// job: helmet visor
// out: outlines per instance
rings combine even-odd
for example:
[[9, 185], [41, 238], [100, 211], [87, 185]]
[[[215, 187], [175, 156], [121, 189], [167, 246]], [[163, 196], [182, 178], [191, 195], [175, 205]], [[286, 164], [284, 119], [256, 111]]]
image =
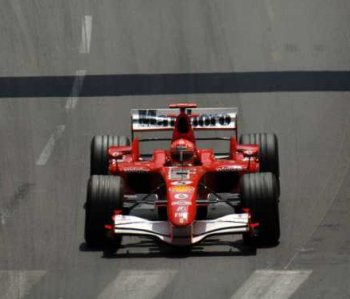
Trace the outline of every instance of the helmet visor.
[[177, 150], [172, 151], [171, 154], [172, 159], [179, 162], [186, 162], [192, 159], [194, 155], [194, 152], [189, 150], [175, 149]]

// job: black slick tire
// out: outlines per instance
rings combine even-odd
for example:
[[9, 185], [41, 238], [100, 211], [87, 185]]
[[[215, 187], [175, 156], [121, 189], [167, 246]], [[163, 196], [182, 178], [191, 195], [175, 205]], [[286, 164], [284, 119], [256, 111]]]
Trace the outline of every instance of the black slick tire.
[[[124, 193], [123, 186], [123, 182], [121, 178], [117, 176], [100, 176], [94, 175], [88, 180], [87, 195], [87, 199], [85, 207], [85, 240], [88, 246], [97, 246], [97, 247], [105, 245], [107, 240], [105, 225], [113, 223], [112, 218], [114, 210], [123, 210], [123, 199]], [[121, 239], [115, 241], [120, 243]]]
[[127, 146], [131, 144], [128, 138], [124, 136], [100, 135], [96, 135], [98, 136], [94, 136], [91, 142], [90, 161], [90, 175], [108, 175], [108, 159], [109, 161], [108, 152], [108, 148], [111, 146]]
[[252, 133], [250, 134], [244, 134], [240, 136], [240, 144], [245, 145], [253, 145], [255, 144], [259, 146], [259, 150], [260, 170], [262, 172], [271, 172], [279, 179], [279, 163], [278, 144], [278, 140], [275, 134], [271, 133]]
[[259, 225], [256, 229], [256, 236], [249, 233], [243, 234], [243, 239], [248, 245], [259, 246], [273, 246], [277, 245], [280, 237], [280, 226], [278, 204], [278, 190], [277, 181], [275, 175], [271, 173], [254, 173], [243, 175], [240, 181], [240, 192], [242, 208], [248, 208], [251, 214], [253, 224], [254, 223], [259, 223]]

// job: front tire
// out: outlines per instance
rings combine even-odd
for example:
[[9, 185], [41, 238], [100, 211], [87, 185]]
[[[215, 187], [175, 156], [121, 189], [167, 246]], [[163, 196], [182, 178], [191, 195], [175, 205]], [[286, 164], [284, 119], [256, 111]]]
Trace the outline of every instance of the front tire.
[[[113, 224], [112, 219], [114, 209], [115, 210], [123, 210], [123, 199], [124, 193], [123, 182], [121, 178], [116, 176], [98, 176], [94, 175], [89, 179], [87, 191], [87, 199], [85, 209], [85, 241], [90, 246], [102, 246], [106, 244], [107, 240], [106, 235], [106, 231], [104, 227], [107, 224]], [[117, 239], [115, 241], [121, 243]]]
[[278, 187], [275, 175], [271, 173], [254, 173], [243, 175], [240, 182], [240, 186], [241, 202], [242, 208], [248, 208], [251, 214], [253, 224], [254, 223], [259, 223], [257, 230], [257, 235], [252, 235], [248, 233], [243, 234], [243, 238], [246, 244], [257, 246], [272, 246], [277, 245], [280, 237], [280, 226], [278, 204]]
[[127, 137], [123, 136], [102, 135], [94, 136], [91, 142], [90, 163], [90, 175], [108, 175], [108, 163], [109, 159], [108, 154], [108, 148], [112, 146], [130, 146], [130, 141]]

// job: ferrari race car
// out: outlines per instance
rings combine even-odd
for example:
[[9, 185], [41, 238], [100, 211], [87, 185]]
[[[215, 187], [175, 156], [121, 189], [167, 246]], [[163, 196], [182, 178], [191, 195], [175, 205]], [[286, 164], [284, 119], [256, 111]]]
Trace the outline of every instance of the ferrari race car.
[[[87, 193], [85, 227], [85, 240], [88, 245], [99, 246], [107, 244], [117, 251], [124, 235], [153, 237], [171, 245], [189, 247], [212, 235], [231, 234], [242, 234], [244, 242], [253, 246], [265, 245], [270, 246], [277, 245], [280, 235], [278, 200], [280, 191], [279, 180], [278, 142], [275, 134], [265, 133], [243, 134], [237, 143], [237, 108], [199, 108], [193, 103], [179, 103], [170, 105], [168, 109], [131, 110], [131, 145], [128, 137], [107, 135], [95, 136], [91, 143], [91, 176], [88, 183]], [[140, 204], [150, 204], [157, 212], [157, 220], [150, 220], [132, 215], [132, 210]], [[148, 141], [168, 141], [171, 145], [165, 149], [155, 149], [149, 156], [140, 154], [140, 143]], [[214, 205], [223, 202], [232, 208], [232, 213], [213, 219], [207, 217], [209, 205]], [[197, 143], [202, 140], [224, 140], [227, 144], [227, 153], [217, 153], [213, 148], [198, 148]], [[224, 130], [231, 133], [229, 137], [195, 137], [195, 131], [205, 131], [204, 134], [214, 130]], [[135, 137], [135, 133], [152, 132], [171, 131], [169, 138], [152, 137], [143, 139]]]

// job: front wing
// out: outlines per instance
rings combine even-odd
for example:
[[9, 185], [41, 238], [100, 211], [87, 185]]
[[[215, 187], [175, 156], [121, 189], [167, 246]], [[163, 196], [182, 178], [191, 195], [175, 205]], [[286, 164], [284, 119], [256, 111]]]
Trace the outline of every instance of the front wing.
[[184, 227], [176, 227], [167, 221], [152, 221], [138, 217], [129, 215], [114, 215], [114, 233], [121, 235], [134, 235], [154, 237], [159, 239], [164, 242], [172, 245], [183, 246], [191, 245], [197, 243], [210, 236], [222, 234], [236, 234], [248, 232], [250, 230], [249, 225], [249, 221], [250, 217], [248, 213], [243, 213], [239, 214], [230, 214], [219, 218], [208, 220], [197, 220], [192, 225]]

